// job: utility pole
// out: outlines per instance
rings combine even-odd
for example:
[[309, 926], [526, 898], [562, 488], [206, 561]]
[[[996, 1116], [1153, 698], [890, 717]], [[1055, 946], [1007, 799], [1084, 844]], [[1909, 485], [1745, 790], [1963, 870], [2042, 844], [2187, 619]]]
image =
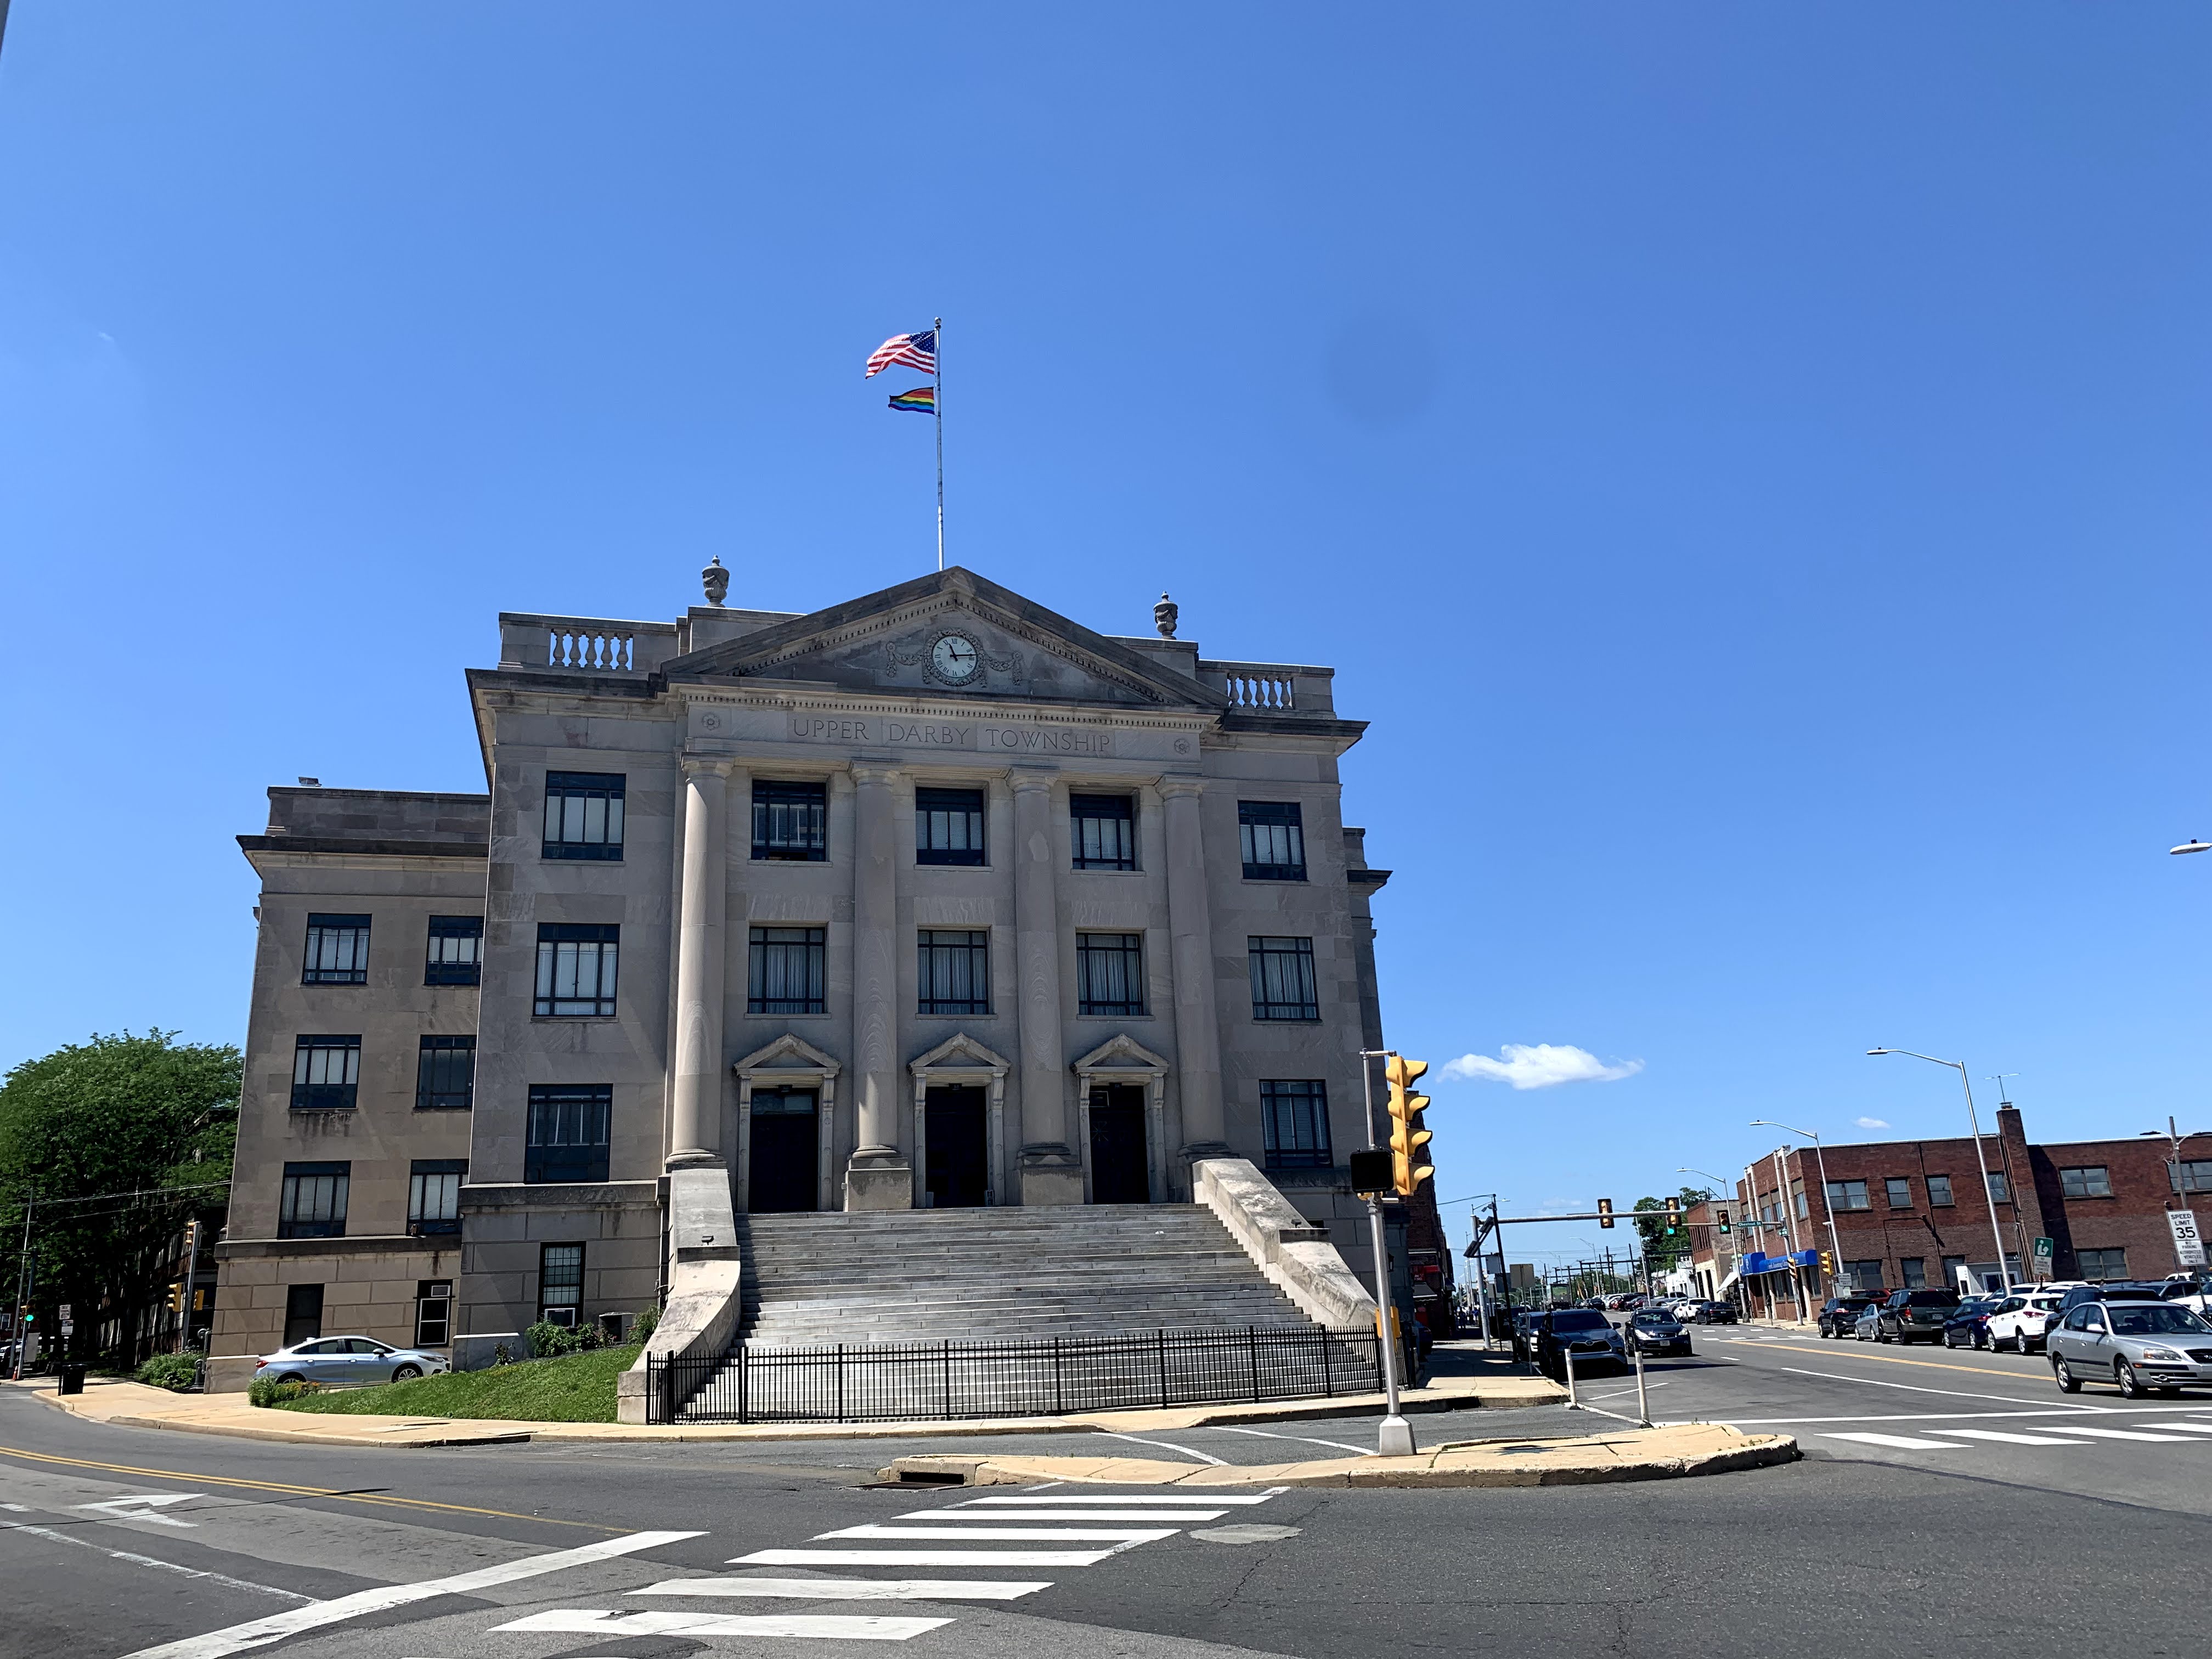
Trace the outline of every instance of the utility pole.
[[[12, 1379], [21, 1380], [30, 1328], [25, 1316], [31, 1289], [32, 1260], [30, 1248], [36, 1191], [34, 1187], [26, 1192], [24, 1232], [19, 1262], [18, 1290], [13, 1313], [15, 1341]], [[0, 24], [4, 24], [4, 0], [0, 0]]]

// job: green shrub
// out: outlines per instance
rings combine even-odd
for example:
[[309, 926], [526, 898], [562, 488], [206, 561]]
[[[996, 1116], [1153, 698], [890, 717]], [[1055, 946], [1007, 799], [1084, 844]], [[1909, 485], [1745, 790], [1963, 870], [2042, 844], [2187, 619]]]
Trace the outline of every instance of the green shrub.
[[634, 1317], [629, 1334], [629, 1341], [634, 1345], [642, 1345], [649, 1340], [656, 1328], [662, 1312], [657, 1305], [641, 1311]]
[[583, 1346], [582, 1333], [577, 1329], [559, 1326], [545, 1320], [529, 1327], [525, 1334], [532, 1356], [538, 1358], [555, 1358], [580, 1351]]
[[142, 1384], [167, 1389], [173, 1391], [184, 1392], [194, 1386], [198, 1376], [198, 1356], [195, 1353], [155, 1355], [144, 1361], [134, 1374], [133, 1380]]
[[250, 1404], [255, 1407], [282, 1407], [320, 1391], [318, 1384], [306, 1381], [281, 1382], [271, 1377], [256, 1376], [249, 1384], [248, 1394]]

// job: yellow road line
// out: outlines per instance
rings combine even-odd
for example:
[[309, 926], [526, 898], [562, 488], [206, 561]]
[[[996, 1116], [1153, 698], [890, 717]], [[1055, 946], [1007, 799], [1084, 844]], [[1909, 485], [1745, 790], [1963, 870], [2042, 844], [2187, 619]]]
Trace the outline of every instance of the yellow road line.
[[137, 1467], [40, 1453], [0, 1445], [0, 1455], [46, 1463], [150, 1477], [362, 1504], [474, 1515], [570, 1527], [620, 1534], [630, 1529], [550, 1517], [386, 1495], [349, 1492], [336, 1490], [198, 1473]]
[[2021, 1374], [1948, 1363], [1924, 1361], [1875, 1353], [1842, 1352], [1833, 1345], [1823, 1345], [1814, 1342], [1763, 1340], [1751, 1341], [1743, 1339], [1707, 1338], [1739, 1346], [1759, 1347], [1784, 1346], [1873, 1362], [1901, 1364], [1924, 1368], [1954, 1370], [1991, 1379], [2002, 1380], [2018, 1376]]

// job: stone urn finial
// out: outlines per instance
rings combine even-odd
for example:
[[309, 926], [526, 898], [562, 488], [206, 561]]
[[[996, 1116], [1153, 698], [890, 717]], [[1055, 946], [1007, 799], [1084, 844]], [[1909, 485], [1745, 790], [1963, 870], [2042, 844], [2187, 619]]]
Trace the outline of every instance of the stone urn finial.
[[1163, 638], [1171, 639], [1175, 638], [1179, 612], [1179, 607], [1164, 591], [1152, 610], [1157, 629]]
[[720, 565], [719, 556], [714, 556], [702, 573], [704, 593], [708, 605], [717, 607], [723, 606], [729, 586], [730, 572]]

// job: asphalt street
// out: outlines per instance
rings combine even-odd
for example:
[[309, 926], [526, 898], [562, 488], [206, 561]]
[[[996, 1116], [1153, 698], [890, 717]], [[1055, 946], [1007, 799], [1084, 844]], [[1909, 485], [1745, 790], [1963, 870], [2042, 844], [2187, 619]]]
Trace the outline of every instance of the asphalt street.
[[[1241, 1504], [1144, 1490], [870, 1490], [874, 1470], [900, 1451], [995, 1449], [1275, 1462], [1372, 1443], [1372, 1419], [1101, 1436], [386, 1450], [300, 1446], [88, 1424], [0, 1389], [0, 1655], [215, 1659], [240, 1650], [379, 1659], [662, 1659], [660, 1656], [878, 1653], [890, 1641], [921, 1659], [998, 1656], [1461, 1655], [1490, 1643], [1534, 1654], [1764, 1655], [1800, 1645], [1946, 1656], [2092, 1643], [2157, 1653], [2192, 1647], [2212, 1471], [2212, 1396], [2136, 1405], [2108, 1390], [2061, 1396], [2040, 1359], [1838, 1343], [1757, 1329], [1700, 1329], [1693, 1358], [1652, 1364], [1646, 1382], [1657, 1419], [1723, 1420], [1798, 1435], [1808, 1456], [1790, 1467], [1699, 1480], [1550, 1489], [1379, 1492], [1283, 1490]], [[1603, 1427], [1595, 1414], [1549, 1408], [1416, 1419], [1421, 1442]], [[1633, 1379], [1589, 1378], [1582, 1394], [1593, 1407], [1634, 1412]]]

